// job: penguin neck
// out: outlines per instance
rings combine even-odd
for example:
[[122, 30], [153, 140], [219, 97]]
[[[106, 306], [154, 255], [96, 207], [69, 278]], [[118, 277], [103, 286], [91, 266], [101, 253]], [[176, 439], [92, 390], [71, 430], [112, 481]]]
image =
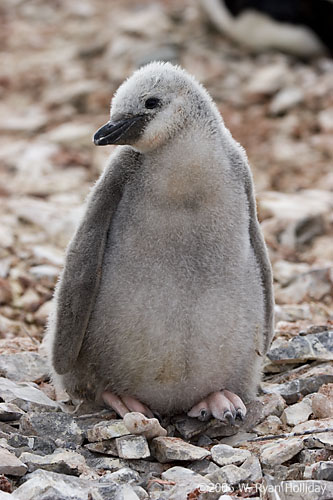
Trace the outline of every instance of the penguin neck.
[[159, 201], [163, 206], [166, 202], [171, 207], [200, 209], [199, 207], [207, 207], [215, 203], [217, 192], [221, 191], [221, 170], [215, 166], [221, 164], [221, 132], [215, 132], [195, 126], [187, 129], [157, 151], [153, 151], [144, 154], [147, 176], [150, 188], [156, 194]]

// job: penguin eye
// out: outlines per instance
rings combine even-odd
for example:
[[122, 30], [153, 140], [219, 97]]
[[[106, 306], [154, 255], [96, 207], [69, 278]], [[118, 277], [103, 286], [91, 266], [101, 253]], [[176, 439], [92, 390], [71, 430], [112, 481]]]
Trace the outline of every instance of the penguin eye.
[[159, 105], [160, 101], [158, 98], [152, 97], [150, 98], [148, 98], [145, 102], [145, 107], [148, 109], [153, 109], [157, 107]]

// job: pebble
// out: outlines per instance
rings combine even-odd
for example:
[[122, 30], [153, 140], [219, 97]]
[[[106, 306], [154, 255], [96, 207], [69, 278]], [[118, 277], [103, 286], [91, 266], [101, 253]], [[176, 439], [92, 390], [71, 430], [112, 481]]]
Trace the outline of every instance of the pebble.
[[8, 450], [0, 446], [0, 474], [15, 476], [23, 476], [27, 471], [27, 466], [19, 459], [12, 453]]
[[40, 380], [46, 380], [49, 370], [46, 359], [36, 352], [31, 352], [27, 351], [13, 354], [0, 354], [0, 375], [9, 379], [18, 382], [26, 382]]
[[303, 449], [303, 443], [302, 439], [298, 438], [293, 438], [286, 440], [279, 440], [278, 442], [270, 443], [266, 445], [261, 448], [260, 458], [262, 463], [266, 465], [272, 466], [282, 464], [293, 457]]
[[320, 388], [318, 393], [314, 394], [312, 398], [312, 407], [314, 416], [319, 419], [333, 417], [333, 383], [324, 385]]
[[261, 436], [269, 434], [278, 434], [282, 432], [282, 423], [280, 418], [274, 415], [270, 415], [260, 424], [253, 428], [254, 432]]
[[232, 464], [237, 465], [241, 465], [245, 460], [251, 456], [251, 453], [247, 450], [240, 449], [229, 446], [224, 444], [219, 444], [221, 445], [216, 445], [211, 448], [211, 453], [212, 459], [217, 465], [223, 466]]
[[210, 452], [204, 449], [185, 442], [179, 438], [167, 437], [158, 437], [153, 439], [151, 449], [154, 456], [159, 462], [164, 463], [181, 460], [191, 461], [200, 460], [210, 455]]
[[329, 361], [333, 360], [333, 330], [331, 331], [325, 331], [321, 333], [295, 337], [285, 344], [275, 349], [271, 349], [267, 354], [270, 361], [278, 363], [283, 362], [301, 362], [310, 360], [325, 361]]
[[25, 433], [29, 435], [36, 435], [42, 437], [47, 436], [54, 440], [58, 440], [62, 443], [68, 443], [74, 445], [82, 445], [84, 438], [84, 432], [79, 426], [73, 418], [73, 417], [64, 413], [48, 413], [46, 412], [41, 414], [37, 413], [29, 413], [21, 417], [20, 422], [20, 432], [24, 434]]
[[250, 471], [235, 465], [227, 465], [222, 467], [218, 470], [212, 473], [205, 476], [205, 478], [212, 482], [216, 484], [216, 483], [221, 484], [226, 483], [231, 486], [234, 486], [240, 483], [248, 480], [250, 476]]
[[142, 414], [138, 412], [130, 412], [125, 415], [123, 420], [125, 427], [129, 430], [131, 434], [140, 434], [144, 435], [147, 439], [151, 439], [155, 437], [163, 436], [167, 436], [167, 430], [162, 427], [159, 422], [157, 418], [147, 418]]
[[73, 475], [77, 476], [83, 472], [85, 468], [87, 468], [85, 460], [83, 456], [73, 451], [69, 451], [62, 449], [58, 449], [52, 454], [43, 456], [27, 452], [22, 453], [19, 458], [28, 467], [28, 471], [32, 472], [38, 469], [42, 469], [63, 474]]
[[19, 407], [14, 404], [10, 403], [0, 403], [0, 421], [6, 422], [16, 420], [18, 420], [25, 412], [19, 408]]
[[120, 420], [116, 420], [100, 422], [95, 425], [90, 429], [87, 430], [87, 437], [89, 442], [98, 442], [130, 434], [124, 423], [122, 419], [118, 419]]
[[301, 402], [297, 403], [286, 408], [283, 413], [281, 417], [282, 422], [288, 425], [293, 426], [307, 421], [309, 417], [313, 412], [312, 407], [312, 400], [306, 396]]
[[55, 411], [59, 409], [58, 404], [47, 396], [33, 384], [29, 383], [17, 383], [6, 378], [0, 377], [0, 397], [6, 402], [15, 404], [24, 411], [34, 410], [43, 411]]
[[150, 452], [147, 440], [144, 436], [136, 436], [131, 435], [127, 436], [123, 436], [115, 439], [116, 446], [119, 458], [130, 459], [138, 459], [147, 458], [150, 456]]

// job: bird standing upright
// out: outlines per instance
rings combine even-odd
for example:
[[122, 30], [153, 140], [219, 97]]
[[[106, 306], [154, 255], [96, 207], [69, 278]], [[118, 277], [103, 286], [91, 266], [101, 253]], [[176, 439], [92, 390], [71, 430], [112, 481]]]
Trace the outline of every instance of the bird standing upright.
[[106, 403], [122, 416], [129, 411], [140, 411], [146, 415], [188, 412], [189, 416], [207, 419], [212, 415], [221, 420], [243, 418], [246, 412], [244, 402], [255, 397], [260, 375], [262, 358], [272, 341], [273, 301], [271, 267], [257, 218], [251, 175], [244, 150], [232, 137], [206, 90], [185, 71], [168, 63], [156, 62], [141, 68], [120, 86], [112, 101], [111, 120], [94, 135], [95, 145], [120, 144], [88, 198], [85, 214], [67, 250], [65, 266], [55, 294], [55, 313], [49, 320], [47, 340], [55, 380], [73, 396]]

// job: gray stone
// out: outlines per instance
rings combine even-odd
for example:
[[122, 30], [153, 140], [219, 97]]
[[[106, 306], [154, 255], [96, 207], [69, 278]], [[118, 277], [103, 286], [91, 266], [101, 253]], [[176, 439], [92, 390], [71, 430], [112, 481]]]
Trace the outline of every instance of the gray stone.
[[[12, 494], [13, 499], [22, 500], [68, 500], [99, 500], [102, 498], [116, 498], [116, 494], [119, 490], [119, 485], [110, 482], [109, 491], [110, 497], [103, 497], [99, 491], [99, 483], [95, 481], [84, 480], [73, 476], [65, 475], [39, 469], [29, 474], [24, 477], [25, 482], [17, 489]], [[111, 491], [115, 495], [111, 497]], [[104, 488], [100, 488], [102, 492]]]
[[310, 398], [305, 397], [301, 402], [297, 403], [286, 408], [283, 413], [281, 417], [282, 422], [288, 425], [293, 426], [307, 421], [309, 417], [312, 413], [312, 403]]
[[234, 465], [227, 465], [212, 473], [205, 476], [205, 478], [212, 482], [216, 484], [217, 483], [221, 484], [226, 483], [231, 486], [235, 486], [242, 482], [244, 482], [248, 480], [250, 476], [250, 472], [244, 468], [238, 467]]
[[223, 444], [212, 446], [211, 451], [212, 459], [217, 465], [223, 466], [232, 464], [237, 465], [241, 465], [245, 460], [251, 456], [251, 453], [247, 450], [240, 449], [236, 448]]
[[249, 440], [257, 437], [257, 433], [250, 433], [239, 431], [236, 435], [220, 439], [220, 444], [225, 444], [234, 447], [236, 447], [241, 445], [245, 442]]
[[305, 469], [305, 465], [296, 463], [288, 466], [280, 465], [276, 465], [272, 467], [263, 469], [265, 474], [271, 474], [276, 482], [286, 481], [293, 480], [305, 479], [304, 474]]
[[266, 435], [269, 434], [280, 434], [282, 431], [282, 423], [279, 417], [278, 417], [274, 415], [270, 415], [261, 423], [254, 427], [253, 431], [256, 433], [260, 436]]
[[92, 452], [98, 453], [115, 456], [118, 456], [118, 451], [116, 445], [115, 439], [109, 439], [111, 440], [107, 440], [99, 442], [86, 444], [85, 447], [88, 450]]
[[297, 336], [293, 338], [285, 344], [275, 349], [272, 349], [266, 354], [272, 363], [301, 362], [309, 360], [329, 361], [333, 359], [333, 330], [329, 331], [325, 331], [317, 334], [310, 334], [303, 336]]
[[27, 466], [12, 453], [8, 450], [4, 448], [0, 447], [0, 474], [16, 476], [23, 476], [27, 471]]
[[17, 405], [10, 403], [0, 403], [0, 421], [6, 422], [11, 421], [18, 420], [25, 412], [18, 407]]
[[155, 461], [153, 462], [145, 460], [135, 459], [137, 460], [124, 460], [126, 466], [133, 468], [135, 470], [140, 473], [148, 474], [161, 475], [161, 473], [165, 471], [168, 466], [163, 464], [161, 464]]
[[151, 449], [152, 453], [159, 462], [164, 463], [181, 460], [191, 461], [200, 460], [210, 455], [210, 452], [202, 448], [190, 444], [178, 438], [168, 437], [160, 437], [152, 439]]
[[[312, 448], [325, 448], [329, 450], [333, 451], [333, 432], [322, 432], [324, 433], [310, 435], [309, 437], [305, 437], [303, 441], [305, 447]], [[314, 424], [312, 424], [314, 429], [315, 428]]]
[[25, 452], [20, 455], [20, 460], [27, 465], [29, 473], [39, 469], [43, 469], [49, 471], [77, 476], [83, 472], [87, 467], [84, 457], [76, 452], [61, 449], [57, 449], [53, 454], [43, 456], [31, 453]]
[[41, 455], [50, 454], [54, 452], [56, 448], [56, 444], [53, 440], [46, 437], [42, 438], [37, 436], [25, 436], [21, 434], [16, 433], [12, 434], [12, 432], [7, 439], [8, 444], [14, 448], [18, 448], [21, 452], [26, 451], [30, 452], [33, 451]]
[[214, 493], [214, 484], [205, 477], [187, 468], [176, 466], [169, 469], [162, 474], [162, 480], [168, 481], [176, 483], [176, 486], [169, 490], [165, 498], [172, 500], [178, 500], [192, 497], [192, 494], [195, 499], [200, 491], [201, 493], [199, 499], [205, 500], [218, 498], [219, 494]]
[[111, 473], [110, 473], [106, 476], [107, 480], [111, 480], [120, 484], [124, 484], [139, 483], [140, 481], [140, 475], [134, 470], [128, 467], [124, 467], [120, 469]]
[[241, 467], [248, 475], [248, 480], [252, 482], [260, 481], [262, 478], [262, 472], [260, 463], [259, 459], [256, 456], [252, 455], [250, 457], [245, 460]]
[[303, 395], [304, 396], [318, 391], [321, 386], [328, 383], [333, 382], [333, 375], [325, 374], [305, 378], [292, 380], [292, 381], [281, 384], [262, 383], [262, 388], [263, 392], [267, 393], [271, 393], [280, 394], [285, 400], [288, 404], [292, 404], [298, 402], [299, 398]]
[[312, 476], [313, 479], [332, 481], [333, 481], [333, 461], [322, 461], [324, 462], [319, 462], [315, 467]]
[[16, 382], [33, 382], [37, 380], [46, 380], [49, 370], [46, 359], [36, 352], [31, 352], [28, 351], [24, 352], [19, 352], [15, 354], [0, 354], [0, 375]]
[[130, 434], [129, 430], [125, 426], [122, 419], [114, 420], [102, 422], [98, 423], [91, 428], [87, 430], [87, 435], [89, 442], [98, 442]]
[[207, 459], [202, 459], [204, 460], [199, 460], [191, 463], [188, 467], [189, 470], [191, 470], [196, 473], [203, 475], [209, 474], [214, 472], [220, 468], [213, 462]]
[[131, 435], [127, 436], [123, 436], [115, 439], [117, 451], [120, 458], [129, 459], [137, 459], [148, 458], [150, 455], [150, 451], [148, 445], [147, 439], [143, 436], [138, 436]]
[[47, 436], [62, 443], [68, 443], [76, 445], [82, 444], [84, 437], [84, 433], [78, 425], [73, 417], [70, 415], [62, 413], [45, 412], [44, 414], [29, 413], [21, 417], [20, 422], [20, 432], [24, 434], [41, 436], [42, 437]]
[[196, 436], [204, 432], [208, 428], [209, 424], [206, 422], [201, 422], [197, 419], [192, 418], [188, 417], [177, 417], [174, 421], [175, 426], [180, 435], [186, 440]]
[[0, 397], [6, 402], [15, 404], [24, 411], [31, 411], [31, 409], [41, 411], [57, 411], [59, 407], [57, 403], [49, 398], [32, 383], [17, 383], [8, 379], [0, 377]]
[[329, 450], [324, 448], [319, 448], [321, 449], [305, 449], [300, 452], [299, 457], [299, 462], [305, 465], [311, 465], [320, 461], [324, 461], [328, 460], [331, 454]]
[[267, 444], [261, 448], [261, 462], [266, 465], [272, 466], [281, 464], [289, 460], [293, 457], [303, 449], [303, 443], [302, 439], [298, 438], [292, 438], [287, 440], [279, 440], [276, 442]]

